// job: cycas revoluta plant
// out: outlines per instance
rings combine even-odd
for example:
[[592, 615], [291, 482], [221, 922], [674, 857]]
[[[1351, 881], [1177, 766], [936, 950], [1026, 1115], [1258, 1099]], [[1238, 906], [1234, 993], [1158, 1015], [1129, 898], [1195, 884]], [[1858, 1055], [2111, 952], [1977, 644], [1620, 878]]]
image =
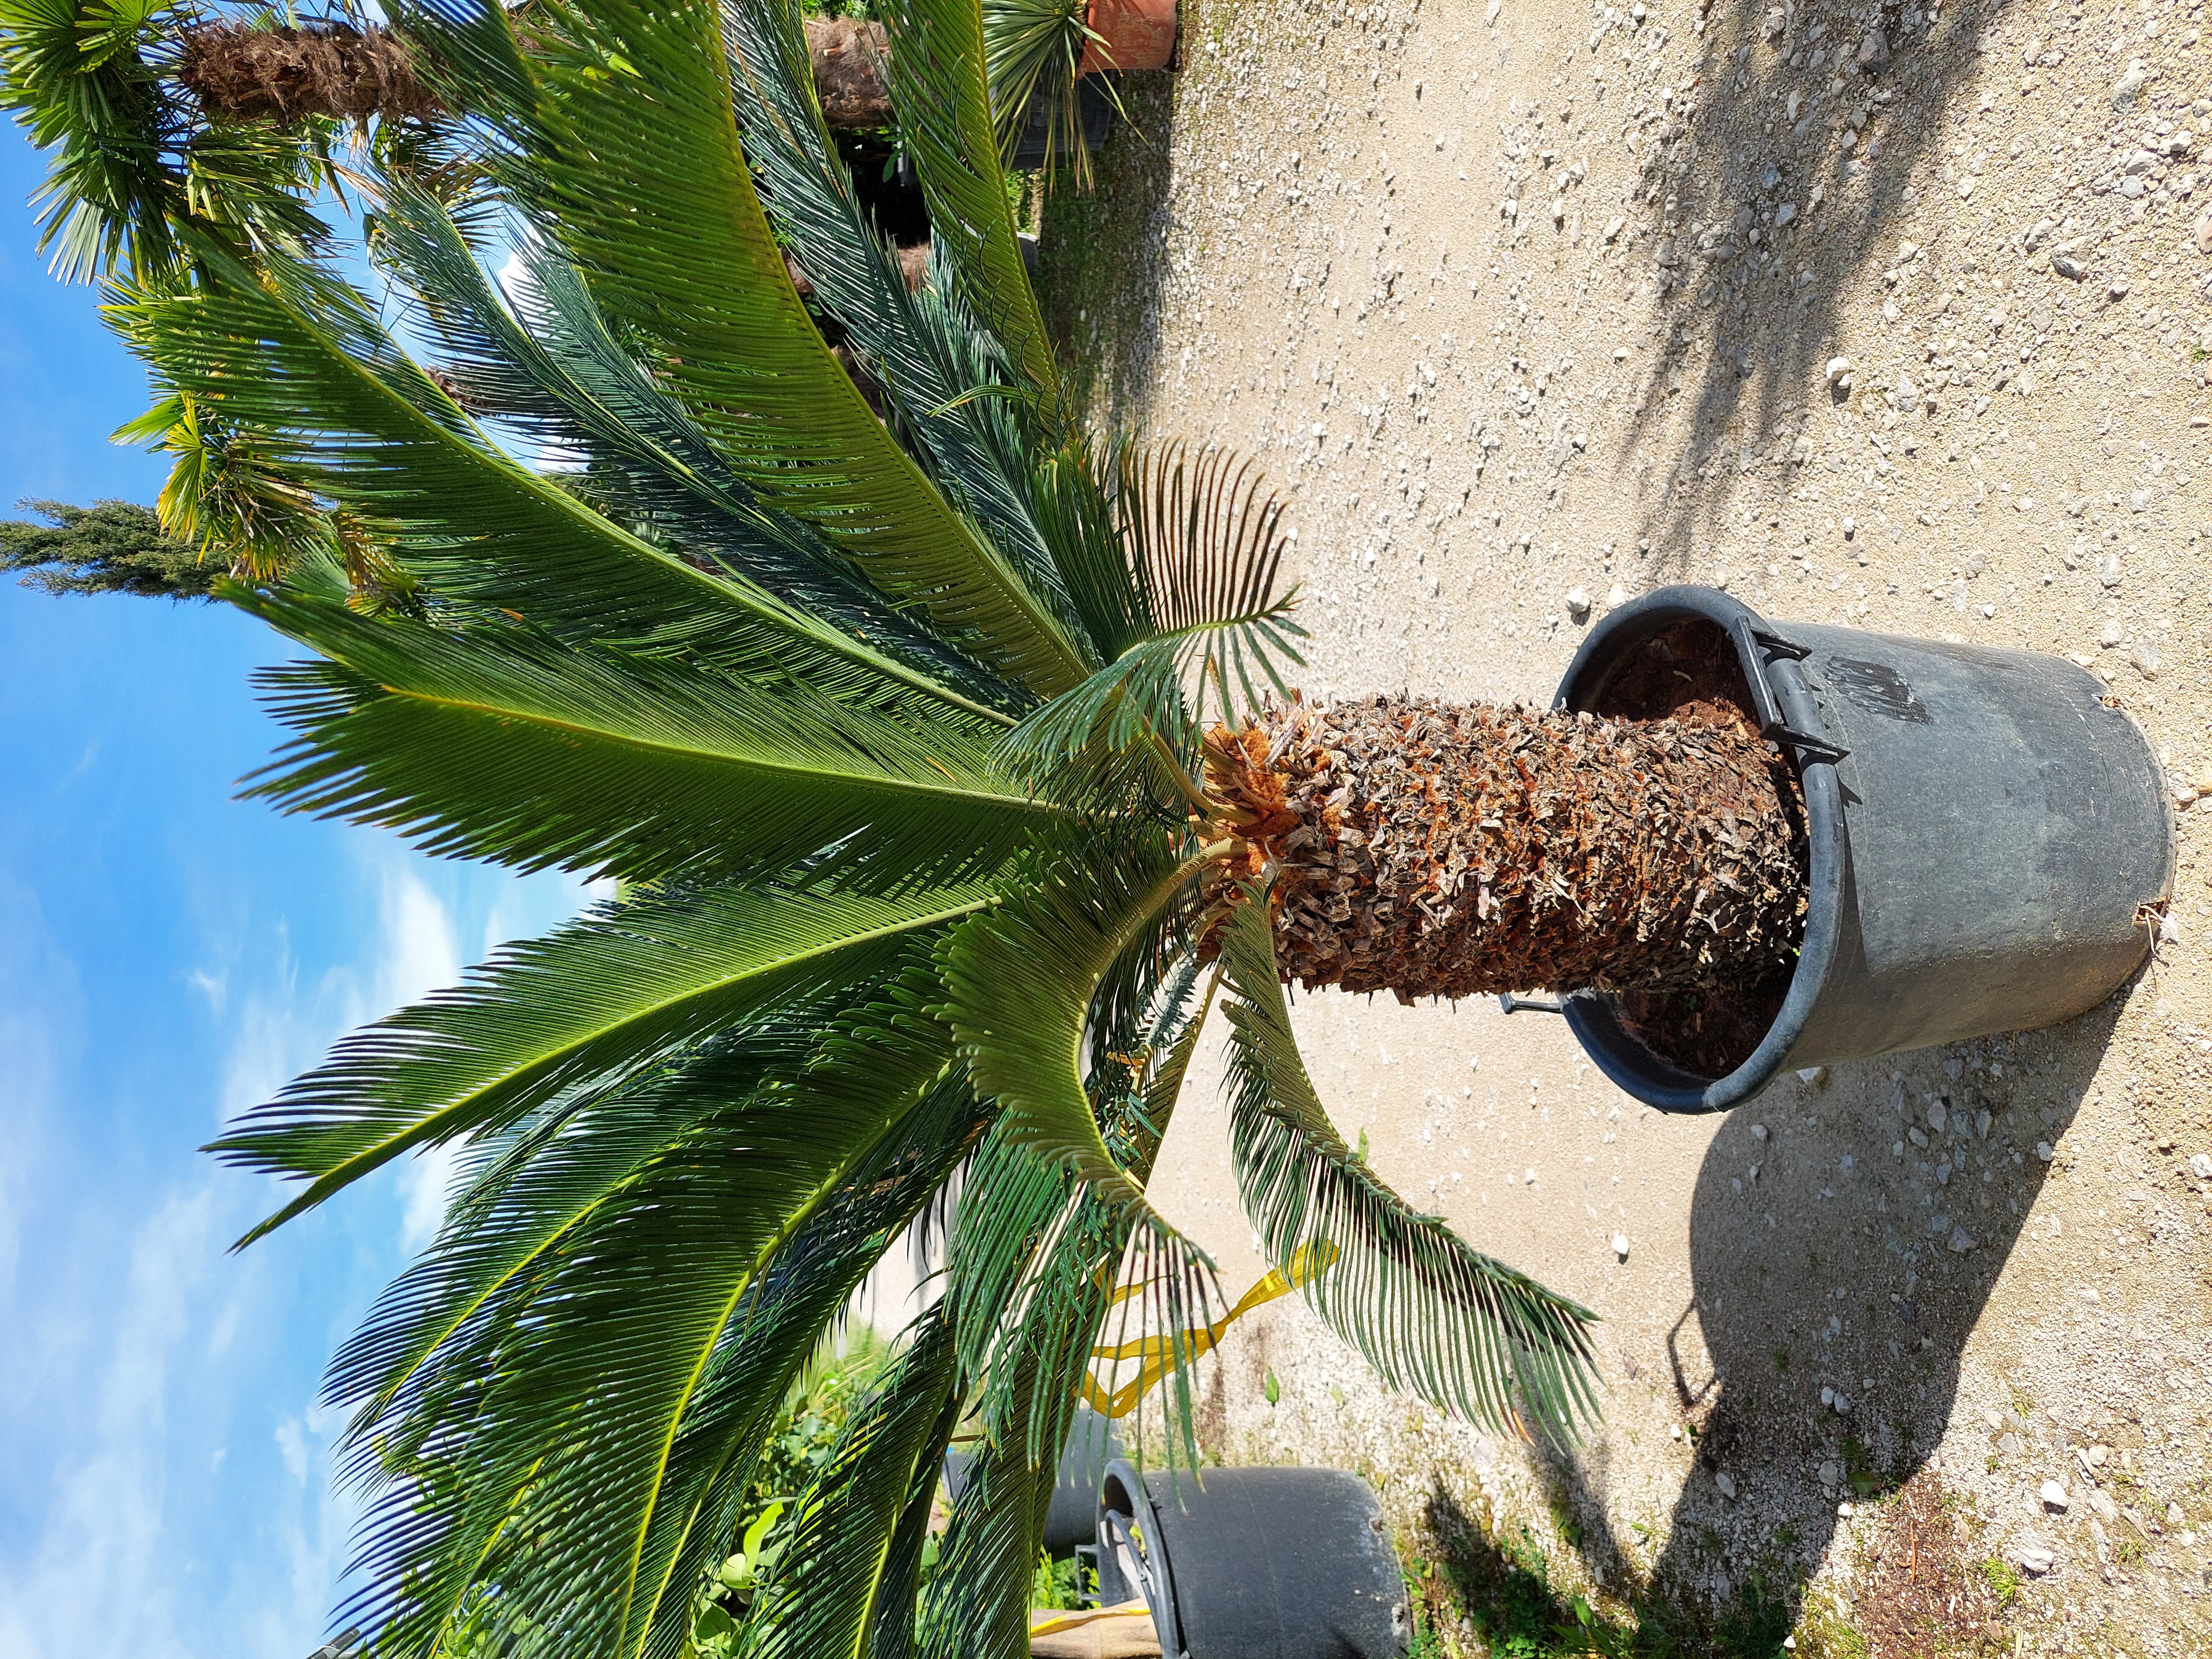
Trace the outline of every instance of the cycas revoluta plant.
[[[1224, 1008], [1236, 1177], [1265, 1250], [1390, 1382], [1469, 1419], [1569, 1432], [1592, 1409], [1586, 1312], [1481, 1254], [1397, 1197], [1333, 1128], [1297, 1054], [1285, 973], [1417, 994], [1473, 987], [1462, 959], [1497, 947], [1509, 980], [1547, 939], [1592, 981], [1725, 962], [1711, 898], [1748, 880], [1769, 888], [1753, 950], [1787, 949], [1788, 880], [1735, 849], [1756, 839], [1764, 750], [1735, 728], [1525, 717], [1492, 744], [1482, 714], [1388, 700], [1344, 718], [1262, 697], [1297, 656], [1276, 509], [1230, 457], [1086, 437], [1073, 422], [1006, 205], [975, 0], [897, 0], [889, 14], [895, 95], [936, 228], [932, 283], [911, 293], [835, 158], [796, 11], [777, 0], [537, 0], [524, 23], [488, 0], [415, 0], [392, 9], [427, 85], [468, 119], [469, 167], [421, 170], [401, 151], [364, 166], [371, 256], [404, 307], [376, 302], [320, 260], [169, 221], [182, 260], [115, 284], [108, 312], [169, 399], [150, 426], [219, 425], [256, 501], [318, 528], [221, 592], [316, 653], [266, 682], [295, 739], [254, 788], [282, 806], [397, 828], [432, 852], [617, 877], [623, 895], [362, 1031], [216, 1143], [225, 1159], [300, 1183], [256, 1237], [409, 1152], [462, 1149], [442, 1230], [334, 1360], [328, 1390], [352, 1413], [345, 1473], [371, 1493], [356, 1603], [381, 1654], [432, 1654], [459, 1631], [501, 1652], [679, 1653], [708, 1575], [738, 1547], [742, 1498], [779, 1402], [866, 1273], [920, 1221], [944, 1226], [942, 1294], [839, 1437], [745, 1630], [748, 1653], [1012, 1656], [1063, 1434], [1102, 1344], [1164, 1365], [1165, 1445], [1187, 1443], [1188, 1340], [1215, 1302], [1210, 1264], [1145, 1194], [1207, 1011]], [[1668, 869], [1690, 892], [1653, 898], [1600, 857], [1591, 793], [1670, 813]], [[940, 1456], [963, 1422], [981, 1437], [925, 1596], [918, 1577]], [[1672, 761], [1687, 744], [1740, 774], [1742, 816], [1707, 823]], [[787, 273], [788, 246], [882, 392], [880, 420], [828, 348]], [[386, 574], [390, 605], [349, 607], [343, 559]]]

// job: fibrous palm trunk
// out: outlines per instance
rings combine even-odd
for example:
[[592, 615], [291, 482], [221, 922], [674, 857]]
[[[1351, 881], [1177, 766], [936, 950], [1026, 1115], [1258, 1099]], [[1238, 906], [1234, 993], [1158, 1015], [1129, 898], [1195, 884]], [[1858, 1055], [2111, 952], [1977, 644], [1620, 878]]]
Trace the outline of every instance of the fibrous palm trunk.
[[[193, 28], [183, 36], [177, 77], [210, 112], [232, 119], [288, 123], [309, 117], [424, 118], [445, 112], [445, 104], [419, 76], [406, 41], [381, 26], [321, 23], [295, 27], [258, 27], [222, 21]], [[805, 30], [817, 93], [829, 125], [837, 131], [865, 131], [890, 126], [896, 118], [883, 73], [889, 49], [884, 25], [848, 19], [807, 18]]]
[[1711, 703], [1653, 720], [1381, 696], [1322, 708], [1302, 702], [1271, 708], [1236, 732], [1218, 726], [1208, 741], [1206, 783], [1247, 875], [1272, 869], [1277, 957], [1286, 980], [1359, 992], [1390, 991], [1401, 1000], [1543, 988], [1707, 995], [1747, 993], [1788, 969], [1802, 933], [1805, 887], [1802, 803], [1788, 763], [1734, 710]]
[[233, 119], [288, 123], [308, 117], [422, 118], [443, 112], [444, 104], [418, 76], [407, 43], [379, 25], [359, 28], [342, 22], [261, 28], [225, 21], [197, 27], [184, 36], [177, 77], [209, 112]]

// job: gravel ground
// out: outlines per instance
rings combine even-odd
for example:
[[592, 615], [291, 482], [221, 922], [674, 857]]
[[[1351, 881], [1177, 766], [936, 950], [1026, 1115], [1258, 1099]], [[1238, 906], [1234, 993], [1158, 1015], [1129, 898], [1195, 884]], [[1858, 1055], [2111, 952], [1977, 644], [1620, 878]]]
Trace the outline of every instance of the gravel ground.
[[[1471, 1239], [1599, 1311], [1606, 1420], [1578, 1449], [1535, 1449], [1452, 1424], [1384, 1389], [1294, 1301], [1238, 1326], [1213, 1376], [1205, 1431], [1218, 1456], [1356, 1466], [1379, 1485], [1445, 1648], [1476, 1653], [1587, 1609], [1589, 1645], [1729, 1653], [1978, 1653], [2212, 1654], [2212, 58], [2201, 5], [1693, 8], [1693, 0], [1540, 9], [1525, 0], [1372, 6], [1185, 3], [1182, 73], [1135, 88], [1095, 197], [1047, 210], [1047, 301], [1100, 418], [1256, 451], [1293, 507], [1315, 693], [1406, 687], [1462, 698], [1547, 700], [1590, 618], [1640, 591], [1681, 579], [1724, 585], [1769, 616], [2053, 651], [2100, 672], [2153, 737], [2181, 807], [2179, 888], [2156, 963], [2104, 1006], [2060, 1029], [1794, 1074], [1725, 1118], [1662, 1118], [1612, 1090], [1554, 1018], [1313, 995], [1297, 1017], [1322, 1094], [1386, 1176]], [[1222, 1115], [1201, 1078], [1155, 1183], [1168, 1211], [1218, 1252], [1232, 1291], [1261, 1270], [1225, 1175]]]

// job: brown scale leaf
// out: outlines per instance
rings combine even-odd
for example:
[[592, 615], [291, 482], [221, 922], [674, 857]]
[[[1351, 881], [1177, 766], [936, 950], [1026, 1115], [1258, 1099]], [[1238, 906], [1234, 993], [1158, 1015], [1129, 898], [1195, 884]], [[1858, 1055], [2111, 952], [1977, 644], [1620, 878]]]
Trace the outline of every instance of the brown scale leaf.
[[1694, 702], [1661, 720], [1638, 720], [1382, 696], [1322, 708], [1300, 701], [1265, 709], [1237, 732], [1218, 726], [1207, 738], [1207, 787], [1243, 872], [1273, 864], [1277, 949], [1286, 981], [1390, 993], [1403, 1001], [1534, 989], [1728, 994], [1770, 982], [1791, 963], [1804, 926], [1806, 841], [1798, 785], [1785, 759], [1725, 702]]

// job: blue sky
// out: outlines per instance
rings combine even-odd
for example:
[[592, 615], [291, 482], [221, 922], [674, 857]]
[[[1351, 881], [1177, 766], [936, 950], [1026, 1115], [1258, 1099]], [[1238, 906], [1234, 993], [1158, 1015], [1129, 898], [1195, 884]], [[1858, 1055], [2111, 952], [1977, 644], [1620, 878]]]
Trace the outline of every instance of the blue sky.
[[[345, 1556], [351, 1512], [327, 1480], [335, 1424], [314, 1405], [321, 1364], [434, 1220], [442, 1182], [434, 1164], [399, 1170], [234, 1256], [228, 1243], [271, 1207], [275, 1188], [197, 1153], [226, 1116], [263, 1098], [350, 1027], [454, 976], [498, 940], [543, 931], [576, 908], [576, 884], [422, 859], [386, 834], [286, 817], [231, 796], [280, 738], [250, 694], [251, 671], [292, 653], [258, 625], [213, 606], [114, 598], [58, 599], [0, 580], [0, 1659], [109, 1654], [136, 1659], [301, 1659], [319, 1643]], [[26, 205], [44, 166], [11, 127], [0, 137], [0, 510], [21, 497], [153, 500], [164, 469], [106, 438], [148, 401], [137, 367], [98, 324], [94, 295], [46, 276]]]

